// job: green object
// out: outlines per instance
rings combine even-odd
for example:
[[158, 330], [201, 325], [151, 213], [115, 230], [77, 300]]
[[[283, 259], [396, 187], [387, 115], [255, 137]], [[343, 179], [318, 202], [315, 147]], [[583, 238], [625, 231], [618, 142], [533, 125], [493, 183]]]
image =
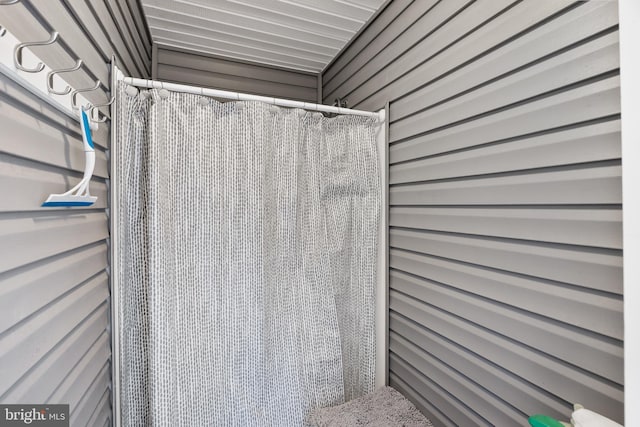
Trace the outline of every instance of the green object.
[[528, 418], [529, 424], [533, 427], [564, 427], [562, 423], [557, 420], [545, 415], [534, 415]]

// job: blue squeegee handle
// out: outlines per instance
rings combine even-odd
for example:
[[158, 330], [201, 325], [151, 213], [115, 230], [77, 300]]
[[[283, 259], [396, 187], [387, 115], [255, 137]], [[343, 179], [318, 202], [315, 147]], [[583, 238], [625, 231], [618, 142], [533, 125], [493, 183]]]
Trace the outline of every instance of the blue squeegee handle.
[[91, 136], [91, 132], [88, 117], [85, 111], [81, 109], [81, 124], [82, 134], [84, 146], [84, 152], [91, 152], [95, 151], [94, 148], [94, 144]]
[[81, 129], [83, 138], [83, 142], [85, 154], [85, 168], [83, 177], [83, 181], [88, 182], [91, 178], [94, 169], [95, 163], [95, 153], [94, 144], [91, 135], [91, 131], [88, 117], [85, 111], [81, 108]]

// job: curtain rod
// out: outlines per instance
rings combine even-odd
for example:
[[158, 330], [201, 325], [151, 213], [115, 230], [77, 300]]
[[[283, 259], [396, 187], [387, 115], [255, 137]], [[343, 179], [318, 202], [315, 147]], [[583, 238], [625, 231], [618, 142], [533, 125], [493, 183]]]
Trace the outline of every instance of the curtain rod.
[[338, 107], [271, 97], [206, 88], [144, 79], [129, 77], [125, 77], [121, 80], [128, 84], [137, 87], [165, 89], [171, 91], [196, 94], [226, 99], [230, 99], [242, 101], [258, 101], [280, 106], [294, 108], [301, 108], [307, 110], [318, 111], [348, 115], [354, 115], [378, 118], [380, 121], [384, 121], [383, 109], [381, 113], [350, 109]]

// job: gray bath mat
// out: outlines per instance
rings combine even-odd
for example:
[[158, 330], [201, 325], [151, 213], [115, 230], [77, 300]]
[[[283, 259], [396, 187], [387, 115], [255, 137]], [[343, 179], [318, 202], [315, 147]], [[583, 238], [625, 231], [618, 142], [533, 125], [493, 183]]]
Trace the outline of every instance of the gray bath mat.
[[378, 427], [433, 427], [432, 423], [419, 412], [416, 407], [397, 391], [390, 387], [383, 387], [372, 393], [338, 406], [316, 409], [311, 412], [308, 420], [312, 426], [323, 427], [353, 427], [357, 426]]

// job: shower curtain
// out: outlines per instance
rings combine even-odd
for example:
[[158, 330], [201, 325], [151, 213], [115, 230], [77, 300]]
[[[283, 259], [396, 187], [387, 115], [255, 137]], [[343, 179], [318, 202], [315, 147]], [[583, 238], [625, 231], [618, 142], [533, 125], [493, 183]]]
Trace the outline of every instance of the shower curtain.
[[118, 276], [119, 284], [121, 413], [124, 426], [301, 426], [312, 408], [335, 405], [372, 391], [374, 383], [374, 299], [377, 232], [380, 210], [380, 192], [374, 119], [352, 116], [326, 118], [321, 114], [251, 102], [219, 102], [202, 96], [158, 90], [141, 91], [120, 82], [117, 95], [117, 170], [118, 198], [112, 204], [118, 211]]

